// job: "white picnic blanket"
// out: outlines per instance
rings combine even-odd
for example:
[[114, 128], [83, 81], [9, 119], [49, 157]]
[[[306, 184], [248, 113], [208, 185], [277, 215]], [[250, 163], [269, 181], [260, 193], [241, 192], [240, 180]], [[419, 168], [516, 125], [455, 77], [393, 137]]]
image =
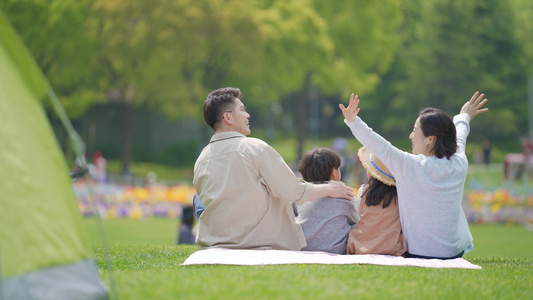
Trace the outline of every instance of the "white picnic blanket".
[[473, 264], [462, 258], [448, 260], [430, 259], [407, 258], [384, 255], [342, 255], [323, 252], [303, 251], [271, 250], [241, 250], [218, 248], [213, 248], [205, 250], [200, 250], [193, 253], [188, 257], [182, 265], [197, 265], [210, 264], [233, 265], [267, 265], [290, 264], [365, 264], [395, 266], [411, 266], [433, 268], [452, 268], [475, 269], [481, 269], [480, 266]]

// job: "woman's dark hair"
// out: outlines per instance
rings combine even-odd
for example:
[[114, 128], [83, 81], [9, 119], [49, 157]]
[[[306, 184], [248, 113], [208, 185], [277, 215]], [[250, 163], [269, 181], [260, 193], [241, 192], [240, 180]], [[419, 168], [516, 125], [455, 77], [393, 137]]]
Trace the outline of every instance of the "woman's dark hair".
[[452, 119], [447, 113], [440, 109], [430, 107], [423, 109], [419, 112], [419, 118], [422, 131], [425, 137], [434, 136], [436, 137], [435, 143], [431, 149], [434, 155], [440, 158], [446, 157], [448, 160], [457, 150], [456, 129]]
[[366, 197], [365, 204], [368, 206], [376, 206], [382, 203], [382, 207], [385, 208], [389, 206], [393, 200], [397, 202], [397, 193], [396, 186], [391, 186], [385, 184], [373, 177], [371, 177], [368, 182], [368, 189], [363, 193], [363, 197], [366, 193]]
[[204, 119], [207, 124], [214, 130], [217, 123], [221, 121], [224, 111], [231, 110], [232, 106], [234, 103], [234, 99], [240, 97], [241, 93], [238, 88], [227, 87], [215, 90], [210, 93], [204, 103], [203, 108]]
[[331, 174], [334, 168], [340, 168], [341, 160], [338, 154], [334, 151], [328, 148], [315, 148], [315, 149], [306, 153], [300, 162], [298, 166], [298, 170], [302, 175], [303, 179], [308, 182], [317, 183], [321, 183], [330, 180]]

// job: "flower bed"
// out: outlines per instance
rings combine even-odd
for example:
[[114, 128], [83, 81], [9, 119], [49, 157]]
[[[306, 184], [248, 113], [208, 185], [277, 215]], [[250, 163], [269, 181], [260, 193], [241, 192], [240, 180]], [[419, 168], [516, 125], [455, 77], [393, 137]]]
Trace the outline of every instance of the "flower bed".
[[486, 223], [533, 224], [533, 193], [528, 195], [519, 195], [507, 189], [498, 188], [494, 191], [474, 190], [470, 192], [466, 195], [466, 202], [464, 206], [465, 213], [469, 222], [474, 223]]
[[90, 199], [91, 194], [93, 194], [99, 215], [103, 218], [109, 219], [118, 218], [141, 219], [155, 217], [167, 217], [174, 218], [182, 216], [182, 207], [186, 205], [191, 205], [195, 190], [193, 186], [189, 184], [177, 184], [172, 186], [156, 185], [144, 187], [132, 186], [126, 186], [114, 184], [95, 184], [91, 185], [92, 189], [89, 188], [84, 181], [74, 182], [73, 187], [78, 203], [79, 209], [83, 216], [92, 216], [94, 212]]
[[[177, 184], [172, 186], [156, 185], [144, 187], [113, 184], [93, 184], [92, 188], [98, 211], [101, 217], [108, 219], [118, 218], [141, 219], [155, 217], [165, 217], [174, 218], [181, 217], [183, 205], [191, 205], [195, 190], [191, 184]], [[533, 193], [527, 196], [515, 194], [508, 189], [496, 189], [495, 191], [473, 190], [465, 194], [464, 210], [469, 223], [504, 223], [533, 224]], [[90, 192], [84, 181], [73, 182], [74, 191], [78, 201], [78, 207], [83, 216], [92, 216], [94, 212], [89, 198]]]

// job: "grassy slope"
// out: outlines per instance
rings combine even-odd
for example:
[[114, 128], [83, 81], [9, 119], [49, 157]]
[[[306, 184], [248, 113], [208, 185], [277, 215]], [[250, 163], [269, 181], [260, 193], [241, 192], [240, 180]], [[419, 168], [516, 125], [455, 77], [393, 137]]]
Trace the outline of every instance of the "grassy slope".
[[[527, 231], [521, 226], [471, 226], [477, 248], [465, 258], [483, 267], [483, 270], [439, 269], [361, 265], [295, 265], [273, 266], [178, 266], [197, 248], [193, 246], [174, 246], [177, 221], [166, 219], [145, 220], [147, 221], [107, 220], [103, 224], [109, 241], [115, 281], [120, 299], [178, 299], [182, 298], [235, 299], [307, 299], [330, 299], [342, 297], [355, 297], [359, 299], [442, 298], [533, 299], [533, 233]], [[109, 283], [109, 274], [105, 269], [102, 249], [99, 245], [95, 221], [87, 218], [84, 222], [93, 245], [93, 252], [105, 281]]]
[[[115, 281], [120, 299], [194, 299], [198, 298], [217, 299], [333, 299], [349, 297], [360, 299], [401, 299], [405, 298], [428, 299], [478, 299], [533, 299], [533, 233], [525, 231], [523, 226], [471, 225], [475, 246], [475, 250], [464, 257], [470, 261], [481, 266], [483, 270], [437, 269], [359, 265], [296, 265], [274, 266], [178, 266], [197, 248], [193, 246], [175, 246], [177, 220], [165, 219], [154, 219], [142, 221], [118, 220], [104, 220], [105, 233], [109, 241]], [[477, 170], [473, 166], [469, 178], [483, 183], [484, 188], [495, 188], [502, 184], [501, 165], [496, 168]], [[99, 242], [95, 220], [85, 218], [84, 223], [93, 244], [93, 252], [105, 282], [109, 283], [109, 274], [104, 267], [103, 252]], [[180, 172], [173, 168], [157, 168], [151, 165], [138, 164], [139, 177], [156, 168], [160, 178], [176, 180], [190, 180], [192, 168], [185, 168]], [[281, 153], [292, 153], [293, 144], [285, 142], [274, 147]], [[354, 150], [359, 145], [350, 145]]]
[[[469, 258], [511, 257], [515, 258], [528, 258], [533, 260], [533, 232], [528, 232], [523, 225], [512, 226], [502, 225], [476, 225], [470, 224], [472, 234], [474, 238], [475, 250], [465, 256]], [[173, 245], [177, 238], [177, 233], [178, 221], [166, 218], [156, 218], [142, 221], [123, 219], [103, 220], [105, 232], [107, 239], [110, 243], [121, 244], [140, 244], [163, 245]], [[85, 218], [83, 224], [92, 243], [99, 243], [100, 239], [98, 235], [97, 224], [95, 219]]]
[[[342, 297], [356, 297], [366, 299], [428, 298], [503, 299], [530, 299], [533, 295], [532, 261], [512, 258], [475, 258], [470, 261], [483, 267], [483, 270], [439, 269], [361, 265], [293, 265], [271, 266], [178, 266], [190, 254], [196, 250], [194, 246], [122, 245], [111, 246], [111, 252], [115, 269], [113, 275], [117, 284], [117, 290], [121, 299], [174, 299], [178, 298], [249, 299], [253, 298], [264, 299], [330, 299]], [[95, 253], [101, 262], [101, 251], [95, 248]], [[103, 277], [108, 279], [108, 274], [103, 272]]]

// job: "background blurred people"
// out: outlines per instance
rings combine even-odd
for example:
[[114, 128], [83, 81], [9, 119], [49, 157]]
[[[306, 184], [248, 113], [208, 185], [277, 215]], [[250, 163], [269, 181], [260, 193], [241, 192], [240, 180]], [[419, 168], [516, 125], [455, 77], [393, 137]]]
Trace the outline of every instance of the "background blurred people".
[[195, 218], [194, 217], [194, 210], [192, 206], [186, 206], [183, 208], [183, 212], [180, 225], [178, 229], [178, 237], [177, 244], [195, 244], [196, 235], [193, 232], [193, 226]]
[[98, 183], [107, 183], [108, 181], [107, 162], [100, 151], [96, 151], [95, 153], [94, 151], [92, 163], [88, 163], [88, 170], [91, 177], [92, 178]]
[[483, 161], [487, 167], [490, 163], [491, 153], [491, 144], [490, 142], [486, 137], [483, 141]]

